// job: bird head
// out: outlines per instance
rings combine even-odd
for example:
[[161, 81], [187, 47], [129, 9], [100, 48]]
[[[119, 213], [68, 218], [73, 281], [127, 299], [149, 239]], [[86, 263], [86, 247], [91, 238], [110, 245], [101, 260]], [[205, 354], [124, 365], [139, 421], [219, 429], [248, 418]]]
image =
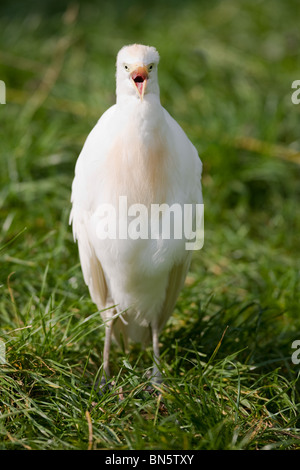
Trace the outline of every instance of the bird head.
[[157, 68], [159, 60], [159, 55], [155, 48], [137, 44], [128, 46], [124, 46], [119, 52], [117, 56], [116, 70], [117, 92], [117, 99], [121, 96], [134, 96], [142, 102], [146, 94], [155, 94], [159, 97], [159, 88], [157, 74]]

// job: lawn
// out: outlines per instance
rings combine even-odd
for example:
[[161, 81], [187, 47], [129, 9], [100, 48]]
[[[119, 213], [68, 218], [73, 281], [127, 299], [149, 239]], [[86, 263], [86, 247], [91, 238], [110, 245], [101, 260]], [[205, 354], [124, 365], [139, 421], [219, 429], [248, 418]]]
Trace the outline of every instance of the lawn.
[[[300, 339], [300, 244], [300, 106], [291, 102], [293, 80], [300, 80], [300, 36], [297, 0], [282, 1], [143, 1], [27, 2], [2, 0], [0, 8], [0, 79], [6, 83], [6, 104], [0, 104], [0, 260], [0, 346], [5, 347], [5, 362], [0, 367], [0, 449], [166, 449], [170, 450], [231, 449], [300, 449], [299, 390], [299, 365], [292, 360], [293, 342]], [[114, 346], [112, 352], [113, 386], [99, 397], [92, 387], [101, 372], [104, 329], [84, 283], [69, 221], [71, 187], [76, 159], [89, 132], [103, 112], [115, 102], [115, 57], [122, 45], [137, 42], [156, 46], [160, 54], [159, 78], [162, 104], [179, 123], [196, 146], [203, 162], [203, 187], [205, 210], [205, 239], [203, 249], [194, 254], [191, 269], [173, 315], [160, 337], [165, 385], [153, 393], [147, 392], [147, 374], [152, 362], [152, 350], [133, 345], [128, 355]]]

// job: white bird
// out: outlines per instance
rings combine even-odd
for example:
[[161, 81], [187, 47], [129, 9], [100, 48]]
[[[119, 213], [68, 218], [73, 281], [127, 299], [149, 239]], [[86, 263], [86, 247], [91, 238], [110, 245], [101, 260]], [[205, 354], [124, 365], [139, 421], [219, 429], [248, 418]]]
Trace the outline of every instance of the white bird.
[[[149, 238], [111, 237], [104, 238], [97, 235], [99, 208], [104, 204], [110, 204], [119, 215], [119, 198], [126, 196], [128, 205], [134, 208], [134, 204], [140, 204], [149, 209], [154, 204], [167, 204], [169, 208], [174, 204], [202, 204], [201, 176], [202, 165], [197, 151], [180, 126], [161, 105], [157, 71], [160, 56], [154, 47], [135, 44], [121, 48], [117, 56], [116, 69], [116, 103], [103, 114], [89, 135], [77, 160], [72, 188], [70, 221], [73, 226], [74, 239], [78, 242], [79, 253], [83, 275], [93, 301], [101, 312], [105, 327], [105, 339], [103, 355], [103, 378], [110, 378], [109, 358], [112, 334], [119, 343], [127, 346], [129, 339], [145, 346], [152, 337], [154, 363], [152, 378], [154, 382], [160, 381], [159, 350], [159, 333], [172, 313], [190, 265], [191, 251], [186, 250], [184, 239], [156, 237]], [[128, 214], [128, 221], [133, 219]]]

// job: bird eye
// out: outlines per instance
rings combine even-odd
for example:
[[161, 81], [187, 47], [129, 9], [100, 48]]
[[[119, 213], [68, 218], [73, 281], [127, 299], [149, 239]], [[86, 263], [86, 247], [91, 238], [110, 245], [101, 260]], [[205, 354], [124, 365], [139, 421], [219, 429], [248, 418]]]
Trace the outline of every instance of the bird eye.
[[152, 64], [150, 65], [149, 65], [148, 69], [150, 72], [153, 68], [153, 64]]
[[128, 71], [129, 69], [128, 65], [124, 65], [125, 70]]

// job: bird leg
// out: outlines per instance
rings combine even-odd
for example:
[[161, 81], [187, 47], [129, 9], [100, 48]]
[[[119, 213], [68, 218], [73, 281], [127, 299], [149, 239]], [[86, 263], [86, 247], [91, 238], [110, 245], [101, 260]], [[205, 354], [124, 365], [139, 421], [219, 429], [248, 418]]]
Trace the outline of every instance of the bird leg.
[[110, 378], [110, 374], [109, 359], [111, 343], [112, 332], [113, 320], [111, 319], [106, 321], [105, 328], [105, 339], [103, 353], [103, 373], [100, 381], [99, 388], [100, 393], [106, 387], [108, 379]]
[[159, 370], [159, 333], [156, 320], [151, 325], [152, 335], [153, 353], [154, 361], [152, 374], [151, 381], [154, 384], [159, 384], [162, 380], [161, 374]]

